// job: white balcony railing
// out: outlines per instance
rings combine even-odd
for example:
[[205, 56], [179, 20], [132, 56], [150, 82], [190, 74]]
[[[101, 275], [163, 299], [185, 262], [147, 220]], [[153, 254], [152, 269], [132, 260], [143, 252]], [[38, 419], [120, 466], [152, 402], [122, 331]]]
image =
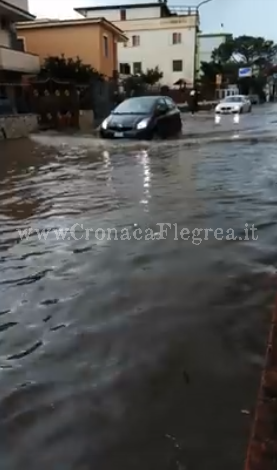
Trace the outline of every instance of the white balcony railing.
[[26, 53], [12, 49], [3, 47], [0, 46], [0, 70], [10, 71], [28, 74], [37, 74], [40, 70], [40, 61], [38, 56], [32, 54]]
[[180, 6], [182, 5], [176, 6], [172, 5], [168, 5], [168, 7], [171, 13], [174, 14], [183, 16], [184, 15], [198, 15], [198, 9], [197, 7], [189, 6]]

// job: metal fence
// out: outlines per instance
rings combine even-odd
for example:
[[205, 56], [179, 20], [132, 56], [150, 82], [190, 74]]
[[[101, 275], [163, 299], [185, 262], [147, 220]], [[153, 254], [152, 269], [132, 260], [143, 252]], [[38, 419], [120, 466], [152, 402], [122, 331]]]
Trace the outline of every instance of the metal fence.
[[[178, 104], [187, 103], [190, 89], [186, 87], [172, 88], [165, 86], [156, 85], [152, 86], [129, 86], [131, 82], [125, 81], [121, 82], [117, 80], [96, 80], [89, 84], [82, 85], [71, 82], [65, 82], [49, 79], [41, 81], [38, 80], [22, 84], [14, 83], [0, 84], [0, 114], [23, 114], [34, 113], [38, 114], [41, 127], [46, 128], [56, 128], [61, 126], [78, 127], [79, 115], [79, 110], [92, 110], [94, 115], [94, 122], [96, 126], [122, 101], [126, 98], [134, 96], [157, 95], [169, 96]], [[212, 100], [216, 97], [214, 88], [202, 87], [199, 88], [201, 99], [208, 100]]]
[[116, 105], [118, 101], [118, 86], [115, 81], [99, 80], [94, 81], [90, 84], [81, 85], [73, 82], [65, 82], [49, 79], [32, 81], [25, 84], [20, 83], [0, 83], [0, 115], [37, 113], [40, 117], [40, 122], [47, 126], [47, 121], [49, 126], [57, 126], [58, 122], [67, 116], [71, 115], [71, 121], [77, 125], [77, 115], [80, 110], [93, 110], [96, 121], [104, 119]]
[[13, 83], [0, 83], [0, 115], [7, 114], [27, 114], [33, 112], [32, 105], [29, 92], [25, 84]]

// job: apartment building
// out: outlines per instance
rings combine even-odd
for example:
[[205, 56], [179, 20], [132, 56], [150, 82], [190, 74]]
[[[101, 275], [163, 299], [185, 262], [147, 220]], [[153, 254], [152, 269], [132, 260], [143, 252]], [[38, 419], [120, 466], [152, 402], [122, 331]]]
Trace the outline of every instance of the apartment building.
[[131, 73], [136, 74], [158, 66], [163, 73], [162, 83], [171, 86], [180, 79], [185, 80], [188, 85], [192, 85], [195, 78], [197, 38], [199, 19], [197, 8], [185, 8], [178, 10], [170, 8], [164, 0], [159, 2], [151, 3], [76, 8], [75, 11], [87, 18], [104, 17], [122, 30], [128, 38], [128, 42], [119, 45], [118, 50], [119, 71], [123, 74]]
[[15, 25], [17, 22], [29, 20], [33, 20], [35, 18], [29, 13], [27, 0], [0, 0], [0, 83], [19, 82], [24, 74], [31, 75], [39, 73], [40, 67], [39, 58], [33, 54], [25, 53], [22, 46], [22, 42], [18, 39]]
[[212, 54], [214, 50], [229, 39], [232, 38], [232, 34], [228, 33], [221, 32], [217, 33], [210, 33], [212, 34], [199, 33], [198, 38], [198, 51], [197, 64], [198, 62], [197, 69], [201, 76], [201, 62], [210, 62], [212, 59]]

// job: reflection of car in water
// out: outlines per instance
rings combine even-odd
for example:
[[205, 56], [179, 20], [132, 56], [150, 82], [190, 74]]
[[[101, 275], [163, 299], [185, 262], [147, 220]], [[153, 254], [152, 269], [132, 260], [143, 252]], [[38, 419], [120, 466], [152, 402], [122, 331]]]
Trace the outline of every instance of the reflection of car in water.
[[216, 106], [215, 111], [217, 114], [246, 113], [251, 112], [252, 108], [252, 104], [248, 97], [243, 95], [232, 95], [234, 96], [229, 96], [224, 99]]
[[182, 129], [181, 112], [171, 98], [164, 96], [145, 96], [143, 97], [136, 97], [127, 99], [117, 106], [107, 118], [102, 123], [100, 127], [100, 135], [104, 138], [128, 138], [151, 139], [155, 137], [163, 138], [178, 136]]

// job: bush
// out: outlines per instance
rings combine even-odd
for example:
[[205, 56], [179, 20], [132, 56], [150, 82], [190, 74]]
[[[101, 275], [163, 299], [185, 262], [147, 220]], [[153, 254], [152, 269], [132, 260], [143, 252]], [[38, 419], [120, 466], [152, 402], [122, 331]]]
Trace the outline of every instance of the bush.
[[96, 79], [99, 80], [103, 79], [103, 77], [97, 70], [93, 68], [89, 65], [84, 64], [78, 56], [76, 59], [72, 58], [67, 58], [63, 55], [59, 56], [51, 56], [46, 58], [43, 64], [39, 77], [43, 79], [49, 78], [69, 82], [74, 82], [77, 84], [87, 84]]

